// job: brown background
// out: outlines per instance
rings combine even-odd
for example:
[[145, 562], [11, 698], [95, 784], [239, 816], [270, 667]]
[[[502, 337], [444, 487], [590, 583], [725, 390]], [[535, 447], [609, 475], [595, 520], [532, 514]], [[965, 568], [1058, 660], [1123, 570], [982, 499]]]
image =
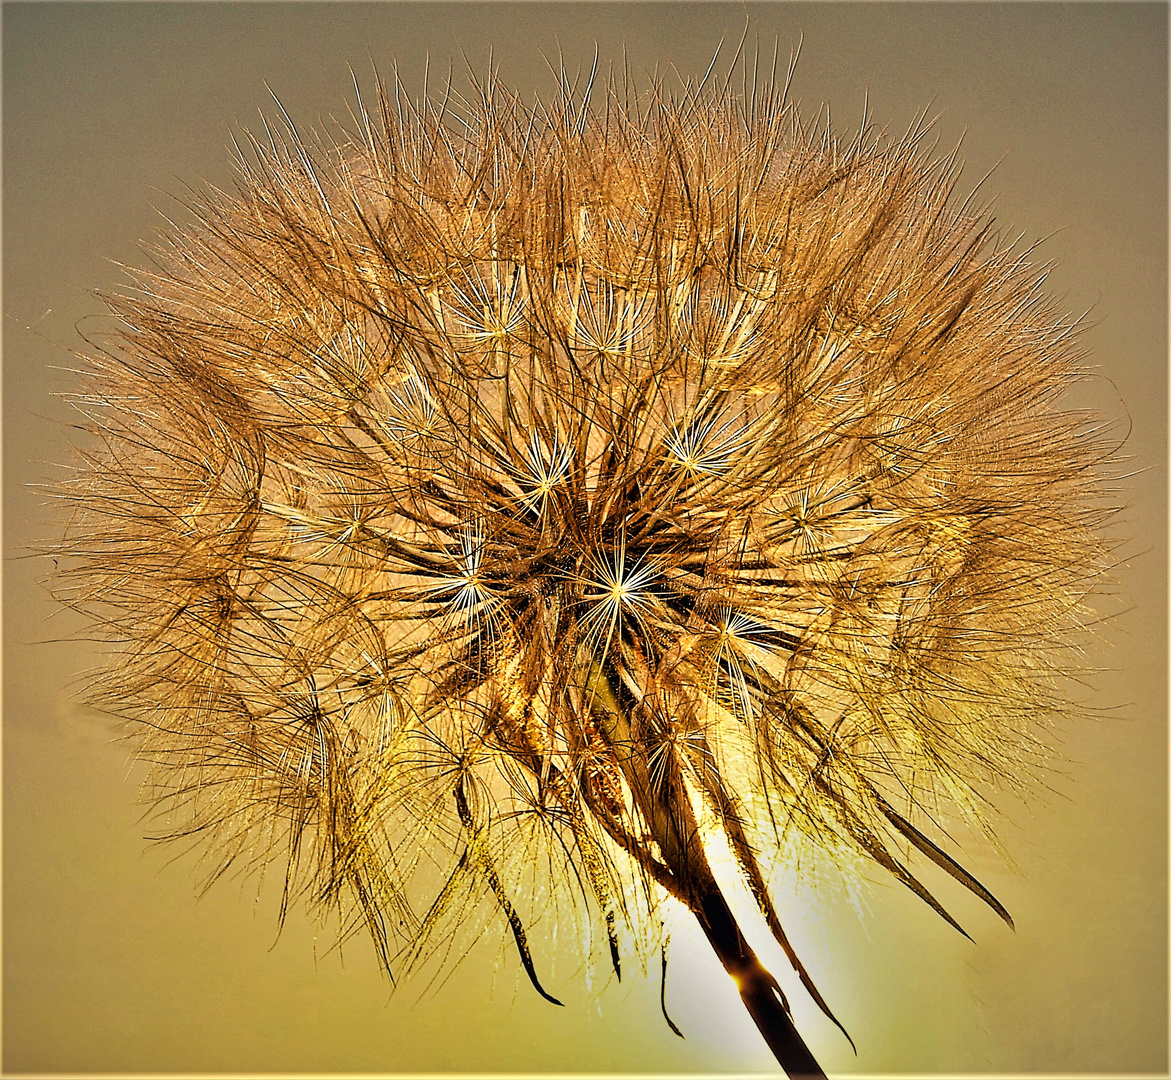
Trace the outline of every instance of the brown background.
[[530, 991], [510, 950], [482, 947], [439, 989], [408, 983], [393, 995], [362, 941], [346, 949], [344, 966], [297, 912], [274, 948], [276, 894], [229, 882], [194, 900], [194, 858], [146, 846], [125, 748], [111, 743], [112, 725], [70, 701], [74, 677], [97, 658], [86, 642], [57, 640], [77, 631], [35, 583], [49, 567], [22, 550], [55, 528], [46, 498], [27, 488], [67, 458], [66, 409], [51, 393], [70, 387], [68, 352], [102, 309], [88, 291], [118, 282], [117, 261], [140, 262], [137, 248], [188, 181], [228, 182], [228, 129], [274, 111], [265, 80], [300, 124], [310, 125], [353, 98], [348, 63], [370, 87], [370, 58], [417, 90], [428, 50], [440, 75], [461, 51], [482, 71], [492, 46], [502, 79], [530, 94], [553, 87], [542, 55], [588, 66], [596, 40], [604, 62], [627, 50], [634, 70], [674, 64], [686, 77], [700, 75], [721, 36], [738, 39], [747, 13], [768, 47], [779, 36], [782, 56], [805, 34], [794, 91], [809, 115], [827, 101], [839, 131], [856, 127], [867, 91], [874, 118], [897, 133], [926, 105], [938, 113], [941, 150], [963, 134], [967, 187], [1004, 157], [986, 186], [1000, 223], [1057, 261], [1050, 288], [1098, 322], [1084, 338], [1102, 378], [1078, 397], [1132, 424], [1119, 596], [1100, 605], [1113, 616], [1108, 650], [1086, 655], [1086, 667], [1109, 667], [1079, 694], [1102, 718], [1063, 726], [1062, 765], [1045, 796], [1013, 808], [1004, 836], [1019, 872], [1006, 871], [992, 852], [976, 852], [973, 866], [1016, 916], [1016, 935], [941, 884], [976, 941], [967, 943], [902, 889], [877, 878], [860, 892], [861, 917], [841, 889], [795, 889], [780, 897], [810, 969], [860, 1047], [857, 1058], [789, 979], [798, 1021], [830, 1072], [1166, 1071], [1167, 1063], [1165, 491], [1167, 231], [1167, 12], [1161, 4], [678, 5], [42, 4], [4, 6], [4, 804], [3, 1070], [20, 1071], [772, 1071], [773, 1065], [726, 980], [685, 927], [675, 933], [666, 999], [686, 1042], [660, 1021], [657, 975], [586, 987], [571, 952], [541, 943], [544, 984], [568, 1006], [557, 1010]]

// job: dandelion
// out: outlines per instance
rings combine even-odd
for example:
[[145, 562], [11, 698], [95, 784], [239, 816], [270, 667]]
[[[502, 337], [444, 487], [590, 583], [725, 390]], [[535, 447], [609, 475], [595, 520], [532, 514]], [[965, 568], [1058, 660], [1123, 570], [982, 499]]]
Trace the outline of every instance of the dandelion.
[[1044, 270], [997, 238], [983, 213], [954, 201], [956, 157], [935, 158], [923, 120], [897, 141], [864, 126], [850, 142], [802, 123], [775, 81], [739, 97], [712, 74], [674, 96], [613, 78], [529, 107], [490, 78], [437, 104], [381, 88], [331, 140], [304, 140], [288, 120], [239, 147], [237, 191], [203, 193], [128, 289], [107, 299], [119, 326], [75, 401], [93, 438], [61, 496], [70, 507], [61, 595], [91, 615], [118, 655], [93, 684], [94, 701], [132, 721], [171, 835], [199, 837], [209, 877], [278, 866], [285, 897], [337, 916], [342, 935], [365, 928], [392, 973], [442, 954], [453, 930], [500, 919], [534, 988], [547, 998], [532, 928], [568, 924], [620, 974], [623, 956], [655, 954], [664, 903], [693, 913], [780, 1064], [792, 1075], [821, 1075], [776, 980], [744, 937], [709, 857], [718, 838], [807, 992], [833, 1017], [785, 934], [772, 891], [783, 851], [805, 842], [830, 859], [876, 863], [959, 928], [915, 871], [915, 859], [941, 868], [1011, 925], [1007, 911], [944, 847], [943, 813], [990, 831], [996, 791], [1025, 791], [1045, 761], [1044, 721], [1063, 707], [1058, 685], [1106, 558], [1100, 466], [1108, 452], [1091, 416], [1062, 411], [1059, 398], [1079, 376], [1077, 325], [1042, 294]]

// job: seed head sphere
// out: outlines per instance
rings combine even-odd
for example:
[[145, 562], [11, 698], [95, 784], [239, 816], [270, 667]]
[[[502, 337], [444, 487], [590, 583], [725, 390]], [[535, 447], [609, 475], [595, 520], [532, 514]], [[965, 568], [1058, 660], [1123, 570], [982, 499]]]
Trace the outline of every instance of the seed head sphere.
[[775, 84], [737, 96], [726, 79], [635, 94], [623, 80], [528, 106], [489, 77], [436, 103], [381, 89], [330, 141], [302, 139], [288, 118], [238, 147], [236, 192], [203, 191], [127, 289], [107, 299], [119, 325], [76, 399], [93, 437], [63, 495], [72, 506], [61, 591], [116, 644], [116, 660], [95, 680], [93, 700], [131, 721], [171, 834], [198, 838], [209, 875], [276, 866], [285, 894], [337, 917], [342, 934], [365, 928], [390, 971], [431, 956], [454, 927], [499, 926], [543, 996], [532, 926], [559, 922], [620, 973], [623, 955], [653, 952], [664, 896], [693, 911], [778, 1059], [793, 1075], [816, 1074], [777, 985], [743, 937], [712, 870], [709, 844], [720, 841], [808, 991], [829, 1011], [787, 939], [769, 890], [780, 854], [807, 844], [836, 860], [877, 863], [951, 922], [913, 867], [930, 861], [1009, 920], [999, 902], [946, 852], [940, 814], [987, 826], [994, 794], [1026, 791], [1044, 760], [1043, 722], [1062, 706], [1058, 686], [1104, 564], [1103, 444], [1090, 418], [1059, 405], [1080, 372], [1076, 327], [1041, 292], [1044, 270], [997, 238], [985, 213], [955, 198], [956, 156], [935, 157], [923, 122], [895, 141], [866, 126], [848, 142], [804, 124]]

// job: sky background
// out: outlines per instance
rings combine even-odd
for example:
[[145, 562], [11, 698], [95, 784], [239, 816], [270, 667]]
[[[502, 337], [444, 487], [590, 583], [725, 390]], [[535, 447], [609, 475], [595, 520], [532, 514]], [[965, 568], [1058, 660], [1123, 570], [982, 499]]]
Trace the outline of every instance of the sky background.
[[1055, 262], [1048, 289], [1095, 323], [1083, 340], [1098, 377], [1076, 399], [1130, 425], [1116, 597], [1102, 600], [1108, 647], [1085, 654], [1086, 669], [1105, 668], [1077, 692], [1098, 718], [1062, 724], [1059, 762], [1048, 791], [1009, 810], [1003, 838], [1016, 869], [987, 849], [967, 861], [1016, 918], [1015, 935], [958, 888], [935, 882], [975, 940], [965, 941], [905, 890], [876, 876], [855, 906], [840, 888], [781, 890], [780, 909], [817, 984], [858, 1045], [857, 1056], [775, 961], [809, 1043], [829, 1073], [1163, 1072], [1167, 1070], [1167, 762], [1166, 725], [1167, 7], [1136, 4], [517, 4], [32, 4], [3, 5], [4, 387], [3, 1072], [312, 1071], [774, 1072], [774, 1063], [697, 930], [675, 928], [665, 996], [682, 1041], [660, 1019], [658, 969], [588, 986], [570, 949], [536, 942], [544, 986], [567, 1004], [561, 1010], [538, 998], [497, 940], [475, 950], [442, 987], [407, 982], [393, 993], [362, 939], [337, 956], [298, 911], [276, 942], [277, 889], [226, 881], [197, 901], [194, 857], [148, 845], [135, 792], [141, 775], [111, 724], [73, 701], [78, 675], [98, 658], [37, 582], [52, 567], [26, 551], [57, 529], [47, 498], [27, 485], [52, 479], [68, 456], [67, 409], [53, 394], [72, 387], [69, 350], [102, 324], [96, 290], [112, 288], [189, 183], [230, 184], [228, 133], [275, 111], [266, 82], [304, 128], [353, 102], [350, 65], [369, 92], [372, 61], [417, 93], [427, 53], [440, 76], [461, 52], [482, 72], [491, 48], [502, 79], [530, 97], [554, 89], [544, 57], [588, 68], [596, 41], [604, 64], [627, 53], [633, 71], [674, 65], [685, 78], [701, 76], [722, 36], [733, 48], [749, 15], [769, 53], [804, 43], [792, 91], [808, 117], [828, 103], [835, 129], [847, 136], [864, 112], [898, 135], [924, 107], [937, 114], [941, 152], [963, 139], [965, 192], [996, 166], [983, 188], [1005, 233], [1043, 242], [1038, 257]]

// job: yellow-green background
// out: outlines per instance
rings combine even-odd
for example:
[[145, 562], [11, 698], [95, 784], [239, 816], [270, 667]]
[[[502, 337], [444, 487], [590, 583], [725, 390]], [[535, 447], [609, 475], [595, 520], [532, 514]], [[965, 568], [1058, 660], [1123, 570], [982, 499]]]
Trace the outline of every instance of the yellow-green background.
[[1086, 655], [1087, 666], [1110, 666], [1083, 696], [1103, 717], [1064, 726], [1061, 770], [1045, 796], [1015, 808], [1004, 836], [1021, 872], [1004, 871], [989, 851], [971, 861], [1017, 918], [1017, 934], [933, 877], [976, 939], [967, 943], [903, 890], [875, 879], [862, 919], [836, 894], [815, 907], [807, 891], [780, 895], [817, 982], [858, 1043], [857, 1057], [788, 978], [799, 1022], [830, 1072], [1165, 1072], [1167, 1063], [1165, 492], [1167, 229], [1167, 10], [1162, 4], [743, 5], [41, 4], [3, 6], [4, 262], [4, 631], [3, 1066], [5, 1071], [309, 1071], [772, 1071], [773, 1064], [726, 980], [685, 926], [676, 931], [666, 997], [685, 1042], [660, 1021], [656, 974], [586, 987], [570, 955], [535, 942], [544, 983], [567, 1007], [552, 1007], [530, 991], [509, 949], [483, 948], [433, 993], [409, 983], [392, 996], [364, 941], [347, 948], [343, 967], [297, 911], [274, 948], [276, 895], [225, 882], [196, 902], [193, 858], [147, 847], [125, 748], [110, 742], [112, 726], [69, 700], [75, 675], [96, 659], [87, 643], [50, 641], [78, 630], [35, 583], [49, 566], [21, 556], [22, 546], [53, 532], [51, 507], [25, 485], [50, 478], [66, 455], [65, 406], [50, 395], [70, 386], [68, 353], [102, 307], [88, 292], [120, 280], [115, 261], [140, 262], [137, 250], [187, 181], [228, 182], [228, 129], [274, 111], [265, 81], [305, 127], [352, 97], [349, 64], [370, 87], [370, 59], [417, 90], [428, 50], [434, 76], [463, 51], [481, 72], [492, 46], [502, 79], [530, 93], [553, 87], [543, 55], [587, 67], [597, 40], [604, 63], [626, 48], [633, 70], [675, 65], [686, 77], [700, 75], [722, 35], [734, 46], [748, 14], [768, 47], [779, 36], [782, 58], [805, 35], [793, 92], [810, 116], [826, 101], [838, 128], [855, 128], [867, 93], [874, 119], [898, 132], [925, 106], [937, 113], [941, 149], [963, 134], [969, 188], [1003, 157], [983, 191], [997, 195], [996, 218], [1057, 262], [1049, 287], [1096, 322], [1084, 339], [1103, 378], [1080, 397], [1132, 423], [1122, 555], [1109, 651]]

